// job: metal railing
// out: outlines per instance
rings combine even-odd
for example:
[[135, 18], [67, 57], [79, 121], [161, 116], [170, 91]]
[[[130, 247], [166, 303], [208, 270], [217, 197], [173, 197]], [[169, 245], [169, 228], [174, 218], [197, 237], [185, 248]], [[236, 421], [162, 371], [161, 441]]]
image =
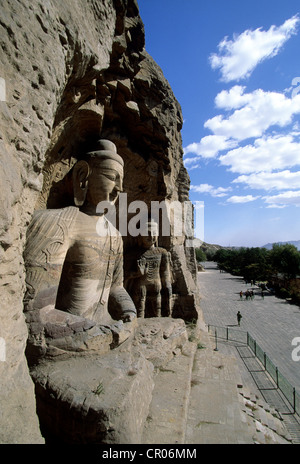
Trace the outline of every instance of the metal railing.
[[300, 394], [281, 373], [266, 353], [262, 349], [251, 335], [247, 332], [234, 329], [227, 327], [223, 327], [211, 325], [208, 325], [209, 332], [214, 331], [215, 338], [217, 343], [218, 338], [236, 342], [244, 343], [246, 345], [251, 349], [255, 356], [261, 363], [266, 371], [274, 381], [277, 387], [282, 393], [293, 409], [294, 413], [300, 414]]

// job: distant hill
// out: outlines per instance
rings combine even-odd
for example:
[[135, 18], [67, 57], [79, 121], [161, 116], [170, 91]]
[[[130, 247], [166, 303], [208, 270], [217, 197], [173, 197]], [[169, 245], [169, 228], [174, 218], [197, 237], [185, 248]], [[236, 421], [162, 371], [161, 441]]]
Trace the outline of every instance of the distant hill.
[[220, 249], [227, 248], [225, 249], [230, 249], [229, 247], [225, 247], [215, 244], [209, 244], [205, 242], [201, 242], [200, 248], [205, 252], [208, 251], [214, 251], [214, 252]]
[[[201, 248], [204, 252], [209, 251], [216, 251], [219, 249], [227, 249], [232, 250], [242, 248], [240, 247], [236, 247], [232, 246], [230, 247], [226, 247], [215, 244], [210, 244], [199, 240], [199, 243], [195, 242], [195, 246], [197, 249], [197, 247]], [[300, 252], [300, 240], [296, 240], [298, 241], [293, 241], [279, 242], [269, 243], [260, 247], [261, 248], [265, 248], [269, 250], [271, 250], [274, 244], [284, 245], [285, 244], [289, 244], [294, 245]], [[195, 239], [196, 242], [198, 239]], [[248, 247], [243, 247], [246, 248]]]
[[267, 244], [261, 247], [261, 248], [272, 249], [274, 243], [280, 245], [289, 244], [294, 245], [299, 251], [300, 249], [300, 240], [295, 241], [279, 242], [269, 243]]

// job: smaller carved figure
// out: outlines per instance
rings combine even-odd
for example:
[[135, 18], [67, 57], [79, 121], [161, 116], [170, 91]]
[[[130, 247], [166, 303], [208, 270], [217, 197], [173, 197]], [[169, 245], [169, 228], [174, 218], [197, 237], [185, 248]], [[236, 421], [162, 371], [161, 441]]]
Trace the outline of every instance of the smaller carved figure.
[[[127, 280], [127, 288], [135, 304], [137, 311], [137, 316], [142, 318], [149, 315], [154, 317], [167, 316], [171, 316], [171, 301], [172, 291], [170, 261], [170, 253], [165, 249], [161, 247], [157, 247], [158, 233], [158, 228], [157, 223], [153, 221], [147, 222], [140, 238], [141, 248], [137, 256], [135, 266], [135, 270], [131, 270]], [[165, 302], [162, 309], [162, 301]]]

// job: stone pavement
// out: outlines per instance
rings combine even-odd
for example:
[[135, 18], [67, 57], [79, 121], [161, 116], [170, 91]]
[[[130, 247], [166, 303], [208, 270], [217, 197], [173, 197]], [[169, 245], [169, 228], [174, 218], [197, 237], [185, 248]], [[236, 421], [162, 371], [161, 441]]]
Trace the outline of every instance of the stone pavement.
[[[288, 404], [246, 343], [217, 340], [203, 326], [190, 324], [188, 340], [177, 355], [162, 368], [158, 369], [155, 376], [151, 403], [142, 438], [143, 444], [229, 444], [280, 443], [285, 444], [300, 443], [300, 423]], [[299, 366], [292, 358], [292, 339], [300, 335], [300, 309], [270, 295], [266, 295], [263, 300], [258, 293], [253, 300], [240, 299], [239, 293], [248, 288], [242, 279], [219, 271], [214, 263], [206, 263], [206, 271], [198, 273], [201, 300], [200, 304], [206, 325], [229, 327], [241, 334], [248, 331], [276, 364], [286, 378], [296, 386], [300, 386]], [[238, 310], [243, 314], [241, 327], [237, 326], [236, 314]]]
[[[263, 299], [260, 295], [260, 289], [251, 286], [251, 284], [246, 285], [242, 278], [218, 271], [215, 263], [207, 262], [205, 266], [205, 272], [198, 273], [198, 277], [201, 299], [200, 305], [204, 316], [205, 323], [217, 326], [228, 327], [243, 331], [248, 331], [270, 358], [290, 383], [300, 392], [300, 362], [293, 361], [292, 356], [293, 349], [292, 340], [296, 337], [300, 337], [300, 306], [291, 305], [284, 300], [277, 298], [268, 292]], [[255, 295], [254, 300], [240, 300], [239, 291], [253, 288]], [[236, 311], [241, 311], [242, 318], [240, 327], [237, 327]]]
[[[263, 299], [258, 288], [245, 283], [242, 279], [223, 272], [219, 272], [215, 263], [205, 263], [205, 272], [200, 272], [198, 276], [201, 298], [201, 306], [206, 324], [223, 327], [228, 327], [231, 332], [248, 331], [266, 353], [279, 370], [294, 387], [300, 393], [300, 362], [293, 361], [292, 356], [293, 347], [291, 343], [294, 337], [300, 336], [300, 307], [291, 305], [268, 293]], [[235, 356], [242, 376], [242, 380], [253, 393], [265, 399], [270, 405], [274, 405], [281, 412], [295, 443], [300, 443], [300, 432], [299, 417], [294, 415], [289, 405], [277, 389], [249, 348], [243, 344], [224, 340], [218, 338], [216, 343], [219, 351], [230, 356]], [[239, 292], [253, 288], [255, 295], [253, 300], [240, 299]], [[241, 312], [242, 318], [240, 327], [238, 327], [236, 317], [237, 310]]]
[[142, 444], [183, 444], [187, 445], [204, 444], [252, 444], [256, 443], [265, 444], [292, 444], [292, 439], [279, 414], [260, 398], [249, 391], [247, 387], [242, 380], [236, 357], [215, 350], [210, 334], [197, 328], [189, 329], [189, 340], [182, 349], [182, 353], [174, 357], [164, 368], [157, 371], [151, 404], [142, 439]]
[[225, 355], [212, 349], [211, 338], [201, 331], [200, 336], [204, 347], [196, 351], [193, 368], [192, 385], [189, 402], [185, 439], [185, 444], [286, 444], [292, 442], [292, 438], [279, 413], [260, 398], [248, 390], [247, 386], [243, 383], [238, 365], [234, 356]]

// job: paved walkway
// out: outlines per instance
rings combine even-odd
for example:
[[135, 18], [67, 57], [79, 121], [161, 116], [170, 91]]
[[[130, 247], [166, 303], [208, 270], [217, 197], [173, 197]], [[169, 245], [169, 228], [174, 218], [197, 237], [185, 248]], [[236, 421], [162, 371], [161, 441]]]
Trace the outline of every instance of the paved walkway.
[[[254, 286], [252, 288], [255, 294], [253, 300], [240, 299], [240, 290], [244, 293], [247, 289], [251, 289], [251, 285], [246, 285], [243, 279], [218, 270], [216, 263], [205, 263], [205, 272], [198, 273], [198, 278], [201, 297], [201, 307], [206, 324], [223, 327], [228, 327], [236, 332], [248, 332], [256, 341], [286, 379], [300, 392], [300, 361], [296, 362], [292, 358], [292, 352], [295, 347], [292, 344], [293, 337], [300, 337], [300, 307], [289, 304], [285, 301], [277, 298], [269, 293], [263, 299], [260, 294], [260, 289]], [[300, 425], [299, 416], [293, 414], [292, 409], [278, 389], [274, 388], [273, 382], [248, 347], [242, 343], [223, 340], [218, 338], [217, 343], [218, 351], [235, 356], [240, 369], [242, 380], [252, 393], [257, 394], [283, 414], [286, 425], [295, 443], [300, 443]], [[242, 320], [239, 328], [236, 317], [238, 310], [242, 315]]]
[[257, 443], [266, 444], [291, 444], [293, 437], [288, 428], [284, 427], [280, 415], [260, 398], [252, 394], [242, 380], [236, 357], [216, 351], [210, 334], [196, 326], [187, 327], [189, 338], [178, 353], [168, 363], [157, 370], [154, 379], [154, 387], [148, 416], [143, 429], [142, 444], [184, 444], [188, 445], [201, 444], [252, 444]]
[[[205, 272], [198, 273], [198, 277], [201, 299], [200, 305], [203, 312], [205, 323], [223, 327], [230, 326], [235, 329], [248, 332], [256, 341], [291, 384], [300, 392], [300, 361], [296, 362], [292, 358], [292, 351], [296, 348], [292, 344], [292, 340], [296, 337], [300, 337], [300, 308], [295, 305], [291, 305], [284, 300], [279, 299], [268, 293], [263, 299], [260, 295], [260, 291], [257, 287], [252, 288], [257, 293], [253, 300], [240, 300], [239, 292], [251, 289], [251, 283], [246, 285], [243, 279], [224, 272], [220, 273], [215, 263], [207, 262], [205, 266]], [[241, 324], [238, 328], [236, 316], [238, 310], [242, 315]]]

